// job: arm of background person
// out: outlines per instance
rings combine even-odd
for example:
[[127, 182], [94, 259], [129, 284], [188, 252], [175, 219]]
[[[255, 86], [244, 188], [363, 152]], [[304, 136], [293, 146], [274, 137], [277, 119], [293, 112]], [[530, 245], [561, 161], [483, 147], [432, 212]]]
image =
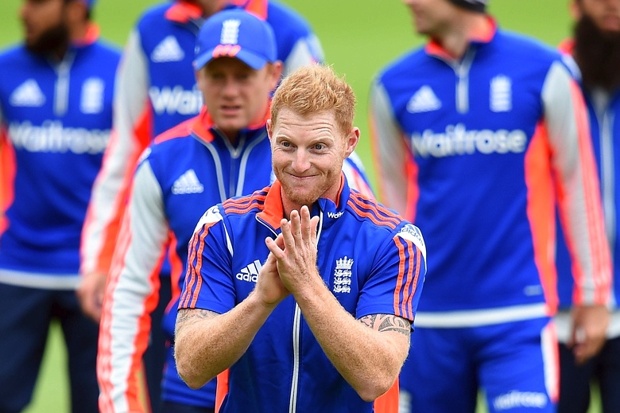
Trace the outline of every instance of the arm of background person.
[[317, 63], [324, 63], [325, 59], [324, 51], [320, 40], [305, 17], [291, 7], [282, 3], [273, 2], [268, 4], [267, 13], [267, 22], [271, 25], [274, 30], [280, 60], [283, 62], [283, 71], [282, 76], [284, 77], [301, 67]]
[[121, 412], [140, 412], [139, 373], [141, 369], [143, 355], [148, 345], [151, 326], [150, 314], [156, 306], [159, 298], [159, 272], [166, 248], [169, 232], [169, 227], [165, 216], [161, 189], [147, 160], [141, 163], [136, 173], [133, 188], [119, 237], [106, 287], [100, 330], [97, 369], [101, 394], [100, 399], [100, 408], [103, 413]]
[[374, 200], [375, 196], [372, 187], [367, 175], [363, 164], [356, 152], [352, 152], [349, 156], [343, 163], [343, 167], [342, 169], [347, 179], [350, 188], [354, 189]]
[[135, 29], [130, 35], [117, 72], [115, 85], [112, 135], [104, 156], [102, 167], [95, 181], [82, 233], [81, 252], [81, 266], [82, 282], [77, 292], [84, 312], [98, 322], [100, 316], [103, 288], [110, 264], [136, 163], [139, 156], [150, 142], [148, 92], [149, 77], [147, 70], [147, 59], [143, 52], [139, 32]]
[[582, 362], [596, 354], [604, 343], [609, 314], [606, 307], [609, 299], [611, 279], [611, 265], [609, 247], [605, 234], [599, 182], [592, 146], [585, 104], [579, 87], [566, 67], [557, 60], [550, 68], [542, 92], [546, 125], [551, 145], [553, 167], [555, 171], [560, 216], [569, 250], [573, 259], [572, 266], [575, 284], [572, 335], [573, 351], [578, 362]]
[[414, 219], [414, 194], [412, 188], [415, 181], [415, 167], [410, 150], [406, 143], [407, 142], [394, 117], [390, 100], [383, 86], [379, 81], [375, 81], [370, 89], [369, 116], [370, 136], [373, 160], [375, 168], [377, 185], [377, 193], [381, 201], [398, 212], [410, 221]]

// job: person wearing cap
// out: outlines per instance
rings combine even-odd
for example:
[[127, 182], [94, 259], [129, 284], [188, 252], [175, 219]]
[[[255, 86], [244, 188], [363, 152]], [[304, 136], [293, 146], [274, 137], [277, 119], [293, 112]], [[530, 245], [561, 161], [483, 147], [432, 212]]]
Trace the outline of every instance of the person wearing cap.
[[620, 155], [620, 48], [620, 0], [571, 0], [569, 4], [574, 23], [571, 37], [562, 42], [559, 49], [574, 59], [580, 70], [580, 85], [587, 106], [594, 152], [597, 161], [608, 241], [612, 252], [613, 278], [610, 306], [613, 310], [603, 347], [596, 356], [584, 362], [575, 356], [580, 347], [576, 336], [571, 335], [571, 309], [573, 298], [573, 279], [569, 255], [562, 234], [558, 234], [558, 250], [557, 254], [559, 306], [560, 310], [555, 318], [558, 332], [560, 360], [560, 391], [558, 413], [584, 413], [595, 406], [591, 385], [595, 382], [600, 391], [600, 413], [620, 412], [620, 395], [618, 391], [620, 380], [620, 282], [620, 222], [620, 202], [616, 199], [620, 191], [620, 172], [618, 160]]
[[0, 214], [0, 390], [0, 412], [22, 412], [31, 401], [46, 346], [50, 325], [58, 322], [66, 345], [71, 411], [75, 413], [97, 412], [98, 386], [96, 377], [97, 325], [82, 313], [76, 294], [79, 279], [79, 256], [80, 238], [93, 183], [100, 168], [112, 125], [112, 98], [120, 51], [98, 39], [98, 29], [90, 18], [93, 1], [71, 0], [23, 0], [19, 15], [24, 29], [23, 43], [0, 52], [0, 160], [3, 164], [0, 185], [2, 204]]
[[[98, 375], [101, 390], [100, 412], [137, 412], [149, 410], [140, 402], [138, 387], [142, 356], [147, 346], [150, 329], [148, 317], [158, 301], [160, 276], [158, 271], [169, 241], [174, 247], [171, 254], [173, 288], [178, 290], [183, 279], [190, 237], [205, 208], [234, 196], [250, 193], [272, 182], [271, 160], [265, 123], [268, 116], [270, 97], [281, 76], [282, 64], [278, 59], [273, 31], [268, 23], [241, 9], [233, 9], [215, 13], [203, 25], [197, 37], [193, 65], [204, 102], [200, 114], [158, 135], [142, 156], [133, 179], [131, 192], [115, 252], [104, 298], [99, 344]], [[153, 411], [165, 413], [190, 412], [214, 412], [215, 380], [198, 390], [192, 390], [179, 379], [171, 345], [167, 351], [162, 387], [162, 401], [160, 406], [151, 406]], [[177, 302], [170, 304], [163, 328], [173, 342]]]
[[[192, 63], [196, 35], [203, 21], [222, 8], [240, 6], [264, 19], [271, 25], [275, 35], [277, 56], [283, 64], [283, 75], [300, 66], [324, 61], [323, 51], [319, 40], [306, 20], [297, 12], [285, 4], [264, 0], [178, 0], [163, 2], [146, 10], [134, 27], [125, 46], [117, 81], [119, 85], [115, 93], [114, 131], [112, 141], [106, 153], [103, 167], [96, 181], [83, 232], [81, 270], [82, 282], [78, 290], [84, 312], [99, 321], [103, 291], [135, 166], [140, 154], [157, 135], [198, 114], [202, 105], [202, 95], [196, 84]], [[162, 314], [176, 292], [171, 290], [170, 274], [172, 265], [165, 259], [162, 265], [159, 304], [151, 315], [153, 327], [144, 359], [146, 379], [152, 404], [159, 405], [159, 390], [165, 355], [165, 336], [160, 329]], [[359, 158], [354, 153], [345, 163], [345, 171], [357, 189], [371, 194], [370, 186]]]
[[410, 333], [426, 272], [424, 239], [420, 230], [374, 200], [350, 188], [341, 166], [359, 142], [359, 129], [353, 125], [356, 98], [350, 86], [328, 66], [314, 65], [298, 69], [285, 78], [275, 91], [267, 124], [275, 183], [246, 196], [236, 197], [206, 209], [190, 241], [187, 268], [176, 322], [175, 355], [180, 376], [193, 388], [199, 388], [227, 369], [229, 390], [222, 403], [219, 412], [374, 412], [373, 401], [392, 386], [408, 353]]
[[599, 185], [584, 103], [566, 57], [534, 39], [502, 30], [486, 11], [487, 0], [403, 0], [412, 13], [415, 30], [430, 39], [424, 47], [413, 50], [383, 68], [373, 82], [370, 104], [371, 135], [377, 167], [379, 198], [427, 233], [430, 272], [419, 307], [411, 353], [400, 375], [402, 412], [474, 413], [480, 389], [490, 412], [554, 412], [558, 399], [558, 361], [554, 320], [557, 305], [555, 259], [555, 208], [559, 209], [576, 273], [571, 327], [582, 339], [574, 351], [580, 360], [587, 360], [601, 349], [609, 316], [606, 305], [609, 294], [611, 267], [609, 249], [605, 236]]

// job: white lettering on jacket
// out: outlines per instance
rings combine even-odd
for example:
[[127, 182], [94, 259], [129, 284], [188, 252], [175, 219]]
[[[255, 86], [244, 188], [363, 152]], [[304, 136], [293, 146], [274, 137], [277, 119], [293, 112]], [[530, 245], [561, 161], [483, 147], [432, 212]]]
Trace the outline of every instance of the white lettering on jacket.
[[64, 153], [71, 152], [77, 154], [99, 154], [104, 152], [109, 140], [110, 133], [109, 129], [105, 130], [65, 127], [61, 121], [46, 121], [40, 126], [33, 126], [30, 121], [20, 122], [15, 122], [10, 124], [8, 130], [11, 141], [16, 149], [23, 149], [30, 152], [39, 152]]
[[417, 155], [424, 157], [442, 157], [460, 155], [468, 155], [476, 153], [487, 154], [494, 154], [521, 153], [525, 151], [527, 142], [527, 137], [524, 131], [520, 130], [509, 131], [505, 130], [467, 130], [463, 124], [447, 125], [445, 133], [434, 133], [430, 130], [425, 130], [422, 134], [414, 133], [411, 137], [412, 146]]
[[158, 115], [166, 114], [194, 115], [198, 114], [202, 106], [202, 94], [198, 89], [186, 90], [179, 86], [172, 88], [168, 87], [160, 88], [154, 86], [149, 89], [149, 95], [154, 111]]

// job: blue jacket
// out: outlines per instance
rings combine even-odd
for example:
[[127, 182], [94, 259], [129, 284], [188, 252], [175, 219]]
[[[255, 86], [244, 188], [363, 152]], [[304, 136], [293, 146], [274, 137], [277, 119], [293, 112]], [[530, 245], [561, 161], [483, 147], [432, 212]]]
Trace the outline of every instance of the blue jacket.
[[[426, 270], [425, 245], [420, 231], [387, 208], [349, 188], [344, 178], [337, 205], [328, 199], [319, 199], [312, 208], [311, 214], [319, 216], [317, 267], [326, 284], [343, 307], [356, 319], [371, 314], [393, 314], [413, 321], [421, 292]], [[291, 296], [282, 301], [259, 330], [248, 350], [230, 369], [229, 392], [222, 405], [221, 412], [372, 412], [372, 403], [365, 403], [336, 370], [317, 342]], [[279, 225], [283, 215], [279, 184], [277, 180], [273, 185], [249, 196], [228, 200], [206, 212], [198, 224], [190, 245], [188, 268], [179, 308], [198, 308], [224, 314], [245, 299], [254, 289], [258, 273], [269, 252], [264, 242], [265, 237], [275, 238], [280, 232]]]
[[[552, 252], [555, 240], [553, 227], [556, 202], [566, 219], [573, 243], [576, 265], [584, 282], [580, 286], [582, 303], [600, 303], [606, 295], [609, 277], [609, 256], [604, 235], [597, 179], [582, 100], [578, 96], [576, 83], [559, 52], [523, 36], [496, 29], [488, 38], [472, 41], [462, 59], [454, 60], [434, 42], [408, 53], [387, 67], [379, 74], [372, 93], [372, 117], [380, 187], [384, 202], [424, 229], [430, 252], [429, 263], [433, 276], [428, 279], [419, 309], [418, 326], [439, 327], [462, 327], [550, 316], [557, 308], [556, 270]], [[556, 199], [554, 189], [570, 195]]]
[[0, 183], [3, 192], [10, 192], [3, 222], [0, 221], [0, 281], [46, 288], [75, 288], [78, 279], [80, 237], [93, 182], [100, 168], [104, 151], [108, 143], [112, 121], [112, 98], [115, 82], [115, 74], [120, 57], [119, 51], [97, 40], [94, 25], [92, 35], [85, 43], [72, 45], [61, 62], [56, 62], [30, 52], [23, 46], [11, 48], [0, 55], [0, 122], [2, 130], [0, 137], [0, 149], [12, 151], [14, 179]]

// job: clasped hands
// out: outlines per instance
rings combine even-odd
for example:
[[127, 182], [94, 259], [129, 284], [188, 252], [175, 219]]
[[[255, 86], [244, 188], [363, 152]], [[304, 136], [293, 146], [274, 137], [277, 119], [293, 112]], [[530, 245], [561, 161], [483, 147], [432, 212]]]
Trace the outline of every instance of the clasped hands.
[[290, 214], [290, 219], [281, 219], [281, 232], [275, 240], [267, 236], [265, 243], [270, 252], [266, 261], [259, 274], [255, 291], [266, 305], [276, 305], [290, 294], [296, 295], [301, 294], [311, 288], [313, 282], [321, 281], [316, 265], [317, 259], [317, 231], [319, 216], [311, 217], [307, 206], [302, 206], [301, 211], [293, 210]]

